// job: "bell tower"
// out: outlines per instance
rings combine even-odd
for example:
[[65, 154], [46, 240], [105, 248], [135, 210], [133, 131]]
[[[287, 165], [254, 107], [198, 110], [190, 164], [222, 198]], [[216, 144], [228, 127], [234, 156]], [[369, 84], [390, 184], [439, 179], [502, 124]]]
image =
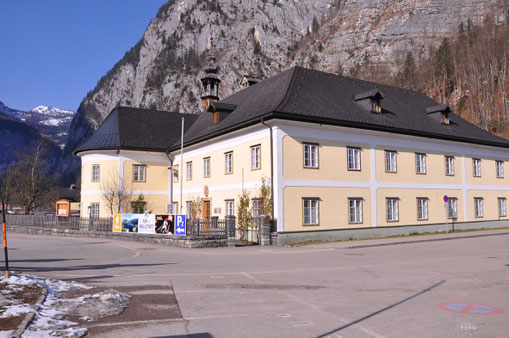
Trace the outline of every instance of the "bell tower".
[[219, 69], [215, 63], [215, 57], [211, 55], [207, 56], [208, 63], [204, 70], [204, 76], [200, 79], [202, 83], [202, 94], [201, 99], [202, 107], [202, 111], [207, 111], [208, 108], [211, 102], [215, 102], [219, 101], [219, 96], [218, 96], [220, 80], [217, 74]]

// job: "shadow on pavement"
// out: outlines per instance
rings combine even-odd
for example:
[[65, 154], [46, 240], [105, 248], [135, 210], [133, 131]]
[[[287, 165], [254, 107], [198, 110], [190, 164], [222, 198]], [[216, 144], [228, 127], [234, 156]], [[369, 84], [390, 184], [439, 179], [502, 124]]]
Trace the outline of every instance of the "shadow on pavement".
[[155, 263], [153, 264], [107, 264], [87, 265], [83, 265], [67, 267], [20, 267], [14, 266], [10, 269], [17, 271], [22, 272], [45, 272], [68, 271], [91, 270], [101, 270], [114, 268], [137, 267], [159, 266], [176, 264], [178, 263]]
[[154, 336], [151, 338], [210, 338], [214, 337], [210, 334], [208, 333], [196, 333], [194, 334], [179, 335], [165, 336]]
[[80, 258], [76, 258], [74, 259], [39, 259], [21, 260], [15, 260], [9, 259], [9, 262], [13, 263], [16, 262], [37, 262], [35, 263], [42, 262], [56, 262], [65, 261], [69, 261], [84, 260]]
[[96, 276], [80, 277], [67, 278], [63, 278], [60, 280], [67, 281], [87, 281], [92, 282], [99, 279], [105, 279], [114, 277], [114, 275], [94, 275]]
[[365, 320], [375, 316], [383, 312], [399, 305], [420, 295], [429, 291], [445, 282], [445, 280], [443, 280], [423, 290], [418, 293], [404, 299], [400, 301], [368, 315], [359, 319], [344, 325], [336, 329], [330, 331], [318, 336], [318, 338], [322, 338], [342, 330], [358, 323]]

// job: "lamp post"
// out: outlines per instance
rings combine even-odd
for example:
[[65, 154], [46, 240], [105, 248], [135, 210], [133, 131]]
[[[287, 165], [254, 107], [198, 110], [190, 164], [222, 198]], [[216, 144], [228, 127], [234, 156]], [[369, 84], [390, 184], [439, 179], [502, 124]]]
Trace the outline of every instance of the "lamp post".
[[2, 201], [2, 213], [3, 221], [2, 223], [3, 237], [4, 253], [6, 270], [5, 273], [6, 278], [10, 278], [8, 259], [7, 235], [6, 232], [6, 206], [3, 200]]

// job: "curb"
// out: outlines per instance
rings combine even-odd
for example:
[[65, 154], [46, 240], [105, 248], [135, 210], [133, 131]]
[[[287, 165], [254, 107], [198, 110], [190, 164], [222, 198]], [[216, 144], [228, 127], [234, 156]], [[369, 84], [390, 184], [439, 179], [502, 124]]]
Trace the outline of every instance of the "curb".
[[459, 239], [485, 237], [503, 235], [509, 235], [509, 232], [501, 232], [503, 233], [483, 234], [475, 235], [461, 236], [449, 237], [437, 238], [417, 240], [392, 242], [387, 243], [373, 244], [357, 245], [345, 247], [345, 249], [350, 249], [365, 248], [374, 247], [387, 246], [405, 244], [420, 243], [427, 242], [442, 241]]
[[35, 310], [32, 312], [28, 313], [21, 323], [20, 323], [18, 327], [11, 336], [13, 338], [19, 338], [23, 334], [26, 329], [32, 322], [37, 312], [38, 311], [45, 300], [47, 296], [48, 292], [46, 287], [42, 287], [42, 293], [35, 304]]

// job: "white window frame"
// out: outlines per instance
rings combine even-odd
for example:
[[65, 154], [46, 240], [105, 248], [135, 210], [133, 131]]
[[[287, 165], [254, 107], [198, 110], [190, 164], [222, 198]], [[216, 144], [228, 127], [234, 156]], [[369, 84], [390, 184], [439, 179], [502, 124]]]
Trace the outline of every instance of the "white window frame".
[[234, 200], [232, 199], [230, 200], [225, 200], [225, 216], [234, 216]]
[[90, 204], [90, 218], [94, 218], [95, 219], [99, 218], [100, 214], [100, 203], [98, 202], [93, 202], [91, 203]]
[[496, 177], [499, 178], [504, 178], [504, 161], [497, 160], [496, 163]]
[[428, 203], [429, 199], [425, 197], [418, 197], [417, 200], [417, 220], [428, 220]]
[[349, 171], [360, 171], [361, 169], [361, 158], [360, 153], [361, 155], [361, 149], [356, 147], [347, 147], [347, 166]]
[[482, 175], [481, 159], [474, 158], [473, 160], [472, 158], [473, 168], [473, 176], [476, 177], [481, 177]]
[[500, 197], [496, 200], [498, 200], [498, 205], [499, 217], [507, 217], [506, 199], [505, 197]]
[[427, 170], [426, 167], [426, 154], [422, 153], [417, 153], [415, 154], [416, 162], [416, 174], [426, 174]]
[[133, 182], [146, 182], [146, 165], [133, 164]]
[[303, 198], [303, 225], [307, 226], [312, 225], [319, 225], [319, 199], [317, 198]]
[[251, 146], [251, 170], [256, 170], [261, 169], [261, 145], [254, 145], [256, 146]]
[[187, 163], [186, 161], [186, 177], [187, 175], [186, 179], [188, 180], [192, 180], [192, 161], [188, 161]]
[[358, 224], [363, 223], [363, 199], [361, 198], [349, 198], [349, 223], [354, 224]]
[[303, 144], [304, 152], [304, 168], [319, 168], [319, 145], [314, 143], [305, 143]]
[[399, 198], [386, 198], [386, 212], [387, 222], [398, 222], [399, 220]]
[[93, 164], [92, 167], [92, 179], [91, 177], [92, 182], [100, 182], [100, 165], [98, 164]]
[[385, 150], [385, 170], [386, 172], [395, 173], [397, 172], [397, 151]]
[[233, 151], [229, 151], [224, 154], [225, 156], [225, 174], [232, 174], [233, 172]]
[[458, 199], [454, 197], [449, 197], [447, 204], [448, 206], [448, 218], [451, 219], [457, 219], [458, 217], [458, 209], [457, 207], [458, 203]]
[[263, 208], [263, 199], [259, 198], [255, 198], [251, 200], [252, 204], [252, 216], [253, 218], [257, 217], [262, 214], [261, 213]]
[[173, 202], [169, 204], [168, 205], [168, 214], [170, 214], [174, 215], [179, 213], [178, 210], [178, 202]]
[[484, 217], [483, 207], [483, 203], [484, 199], [481, 197], [474, 197], [474, 215], [476, 218], [480, 218]]
[[445, 156], [445, 172], [446, 176], [454, 176], [455, 174], [455, 157], [453, 156]]
[[203, 175], [205, 178], [208, 177], [210, 177], [210, 157], [206, 157], [204, 158], [203, 159], [203, 164], [204, 168]]

